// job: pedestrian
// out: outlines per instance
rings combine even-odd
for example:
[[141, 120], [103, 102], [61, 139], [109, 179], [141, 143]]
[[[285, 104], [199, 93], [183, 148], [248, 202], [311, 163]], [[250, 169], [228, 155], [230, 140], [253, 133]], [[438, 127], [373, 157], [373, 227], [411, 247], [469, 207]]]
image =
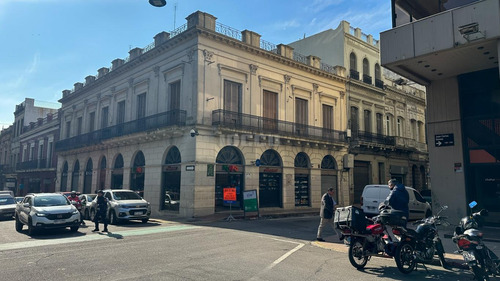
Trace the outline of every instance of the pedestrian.
[[331, 225], [336, 235], [334, 223], [334, 208], [337, 203], [335, 201], [333, 197], [334, 195], [334, 188], [330, 187], [327, 192], [323, 195], [321, 201], [320, 218], [320, 223], [318, 228], [317, 237], [317, 241], [326, 241], [322, 237], [322, 232], [325, 225]]
[[391, 190], [383, 205], [388, 205], [394, 210], [402, 211], [406, 217], [405, 218], [406, 222], [409, 218], [409, 195], [404, 185], [400, 183], [395, 179], [391, 179], [388, 181], [388, 185]]
[[94, 219], [95, 227], [96, 228], [92, 231], [95, 232], [99, 231], [99, 220], [103, 220], [102, 221], [104, 225], [104, 229], [103, 232], [108, 232], [108, 228], [107, 217], [108, 202], [107, 198], [103, 197], [104, 193], [101, 189], [97, 192], [96, 203], [96, 209], [97, 207], [96, 213]]

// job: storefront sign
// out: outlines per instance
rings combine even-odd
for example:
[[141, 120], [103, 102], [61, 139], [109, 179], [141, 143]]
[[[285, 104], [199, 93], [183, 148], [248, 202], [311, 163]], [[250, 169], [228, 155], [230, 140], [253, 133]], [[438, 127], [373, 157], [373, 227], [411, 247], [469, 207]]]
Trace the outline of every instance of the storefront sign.
[[261, 172], [266, 173], [281, 173], [281, 168], [261, 168]]
[[163, 167], [163, 171], [166, 172], [180, 171], [179, 170], [180, 166], [178, 165], [164, 165]]
[[258, 211], [257, 191], [255, 190], [249, 190], [243, 192], [244, 206], [244, 211], [247, 212], [254, 212]]
[[207, 164], [207, 176], [213, 177], [214, 175], [214, 164]]
[[[228, 187], [223, 189], [223, 200], [226, 201], [236, 201], [236, 188], [232, 187]], [[233, 202], [229, 202], [227, 203], [231, 203]]]

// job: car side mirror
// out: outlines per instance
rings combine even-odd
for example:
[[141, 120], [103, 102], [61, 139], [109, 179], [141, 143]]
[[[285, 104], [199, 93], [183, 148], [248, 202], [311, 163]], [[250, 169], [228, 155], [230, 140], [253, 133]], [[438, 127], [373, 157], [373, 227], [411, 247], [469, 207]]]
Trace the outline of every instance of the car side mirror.
[[29, 203], [23, 203], [23, 207], [27, 208], [31, 206], [30, 205]]

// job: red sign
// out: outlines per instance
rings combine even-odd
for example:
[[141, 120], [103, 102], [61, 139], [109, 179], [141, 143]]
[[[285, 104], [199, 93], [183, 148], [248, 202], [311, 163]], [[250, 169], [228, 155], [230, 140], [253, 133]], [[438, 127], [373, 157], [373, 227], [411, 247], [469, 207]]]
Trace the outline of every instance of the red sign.
[[223, 197], [224, 201], [236, 201], [236, 188], [232, 187], [233, 188], [224, 188], [223, 191]]

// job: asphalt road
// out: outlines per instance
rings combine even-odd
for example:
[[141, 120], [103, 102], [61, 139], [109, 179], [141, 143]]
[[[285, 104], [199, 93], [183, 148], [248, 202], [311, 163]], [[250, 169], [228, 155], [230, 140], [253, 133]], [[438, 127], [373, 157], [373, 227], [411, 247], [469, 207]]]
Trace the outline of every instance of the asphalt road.
[[[314, 240], [318, 222], [318, 217], [297, 217], [291, 218], [205, 222], [198, 222], [193, 224], [154, 220], [146, 224], [138, 223], [131, 223], [118, 226], [110, 226], [111, 233], [91, 233], [93, 227], [81, 228], [79, 232], [59, 231], [45, 232], [33, 237], [28, 236], [26, 229], [21, 233], [15, 232], [13, 220], [0, 222], [0, 280], [288, 280], [370, 280], [374, 278], [386, 280], [416, 280], [429, 279], [452, 280], [471, 280], [472, 275], [466, 271], [458, 270], [449, 271], [437, 266], [427, 266], [428, 271], [421, 269], [408, 275], [401, 275], [392, 259], [372, 258], [364, 271], [359, 271], [350, 265], [346, 253], [320, 247]], [[333, 231], [328, 230], [326, 238], [334, 243]]]

